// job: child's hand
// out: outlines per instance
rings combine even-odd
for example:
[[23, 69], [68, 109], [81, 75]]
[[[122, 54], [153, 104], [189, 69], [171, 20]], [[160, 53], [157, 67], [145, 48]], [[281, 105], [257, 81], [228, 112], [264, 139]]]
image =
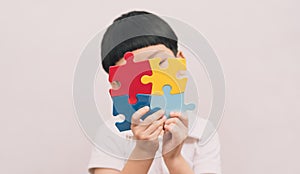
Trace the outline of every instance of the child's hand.
[[165, 121], [164, 130], [165, 128], [165, 130], [163, 138], [163, 157], [165, 161], [171, 160], [181, 155], [181, 150], [183, 143], [186, 138], [188, 134], [188, 117], [179, 112], [171, 112], [170, 114], [170, 118]]
[[134, 137], [137, 141], [136, 146], [141, 152], [146, 152], [147, 155], [152, 155], [154, 156], [159, 146], [158, 137], [163, 130], [163, 125], [166, 120], [166, 116], [164, 116], [164, 111], [160, 110], [150, 115], [143, 121], [141, 121], [141, 117], [146, 114], [149, 110], [149, 106], [148, 108], [147, 106], [140, 109], [133, 114], [131, 124], [131, 129], [134, 135]]

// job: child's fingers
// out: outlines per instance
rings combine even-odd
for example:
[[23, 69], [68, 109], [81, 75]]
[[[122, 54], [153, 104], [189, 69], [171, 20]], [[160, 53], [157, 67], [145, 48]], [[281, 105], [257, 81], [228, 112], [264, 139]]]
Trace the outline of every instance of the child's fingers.
[[150, 136], [150, 140], [156, 140], [160, 134], [163, 129], [163, 126], [160, 126], [153, 132], [152, 133]]
[[165, 123], [165, 128], [164, 126], [165, 130], [167, 126], [168, 128], [168, 126], [173, 124], [178, 126], [179, 127], [183, 127], [181, 128], [186, 127], [182, 121], [178, 118], [170, 118], [166, 120]]
[[148, 125], [155, 121], [160, 119], [164, 114], [164, 111], [163, 110], [159, 110], [154, 113], [150, 115], [146, 118], [144, 120], [142, 123], [144, 125]]
[[164, 122], [166, 121], [166, 117], [164, 115], [163, 117], [156, 121], [152, 122], [149, 126], [145, 131], [145, 134], [152, 134], [157, 129], [161, 126], [163, 126]]
[[134, 125], [138, 125], [140, 122], [141, 117], [146, 114], [149, 110], [149, 108], [150, 107], [146, 106], [144, 107], [143, 107], [136, 111], [132, 116], [131, 123]]
[[178, 124], [182, 121], [178, 118], [170, 118], [166, 120], [165, 123], [165, 124], [169, 125], [167, 124], [175, 123], [173, 124]]
[[171, 118], [175, 118], [175, 117], [180, 119], [184, 119], [184, 115], [180, 112], [178, 112], [172, 111], [171, 113], [170, 111], [170, 116]]
[[174, 133], [177, 126], [175, 123], [169, 123], [171, 124], [166, 124], [165, 123], [164, 128], [166, 132], [170, 132], [172, 135]]
[[187, 115], [180, 112], [170, 112], [170, 118], [178, 118], [180, 120], [186, 125], [188, 124], [188, 119]]

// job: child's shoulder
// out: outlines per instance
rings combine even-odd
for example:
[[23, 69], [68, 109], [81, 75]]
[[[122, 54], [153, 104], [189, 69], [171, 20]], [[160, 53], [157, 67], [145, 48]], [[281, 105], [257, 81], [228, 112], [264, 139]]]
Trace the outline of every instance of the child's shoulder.
[[[216, 128], [210, 120], [202, 118], [203, 117], [190, 115], [189, 117], [192, 118], [189, 122], [189, 132], [188, 136], [192, 138], [199, 139], [197, 140], [202, 140], [207, 138], [207, 136], [211, 136], [214, 134], [212, 133], [217, 133], [216, 130]], [[212, 135], [207, 135], [209, 133]]]

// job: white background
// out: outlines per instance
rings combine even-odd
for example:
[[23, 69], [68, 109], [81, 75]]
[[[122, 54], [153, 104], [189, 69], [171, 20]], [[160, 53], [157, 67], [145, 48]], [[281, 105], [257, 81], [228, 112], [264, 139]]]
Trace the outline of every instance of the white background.
[[300, 117], [300, 67], [300, 44], [299, 1], [294, 0], [278, 1], [280, 0], [242, 1], [235, 0], [221, 1], [150, 1], [49, 1], [1, 1], [0, 3], [0, 80], [0, 173], [24, 173], [28, 174], [37, 173], [47, 174], [60, 173], [87, 173], [87, 165], [92, 146], [85, 137], [75, 119], [72, 101], [72, 82], [74, 70], [81, 51], [92, 36], [111, 23], [113, 19], [123, 13], [134, 9], [145, 10], [179, 19], [188, 23], [197, 29], [207, 38], [219, 57], [226, 77], [227, 94], [226, 99], [226, 110], [219, 131], [222, 148], [222, 166], [224, 174], [261, 174], [266, 173], [279, 174], [286, 173], [291, 174], [300, 173], [299, 157], [300, 153], [299, 127]]

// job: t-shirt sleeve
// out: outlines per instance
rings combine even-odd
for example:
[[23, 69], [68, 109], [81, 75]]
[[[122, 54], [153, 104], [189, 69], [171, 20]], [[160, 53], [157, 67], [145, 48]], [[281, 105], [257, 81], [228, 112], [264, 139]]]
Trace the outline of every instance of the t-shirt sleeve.
[[121, 159], [108, 154], [104, 152], [103, 152], [95, 147], [92, 151], [90, 160], [88, 165], [88, 169], [89, 173], [93, 174], [95, 168], [108, 168], [115, 169], [121, 171], [123, 167], [124, 163], [124, 160]]
[[[89, 173], [93, 174], [95, 168], [107, 168], [114, 169], [120, 171], [122, 170], [127, 160], [127, 156], [131, 153], [132, 147], [134, 147], [134, 143], [126, 138], [130, 133], [129, 131], [119, 132], [115, 126], [115, 121], [112, 119], [99, 126], [95, 137], [93, 140], [95, 146], [93, 147], [88, 165], [88, 169]], [[109, 127], [109, 132], [108, 130]]]
[[219, 137], [217, 133], [215, 133], [215, 135], [204, 145], [200, 145], [200, 143], [196, 144], [196, 149], [194, 159], [194, 164], [193, 169], [195, 173], [206, 174], [206, 173], [221, 174], [221, 165], [220, 152], [220, 148]]

